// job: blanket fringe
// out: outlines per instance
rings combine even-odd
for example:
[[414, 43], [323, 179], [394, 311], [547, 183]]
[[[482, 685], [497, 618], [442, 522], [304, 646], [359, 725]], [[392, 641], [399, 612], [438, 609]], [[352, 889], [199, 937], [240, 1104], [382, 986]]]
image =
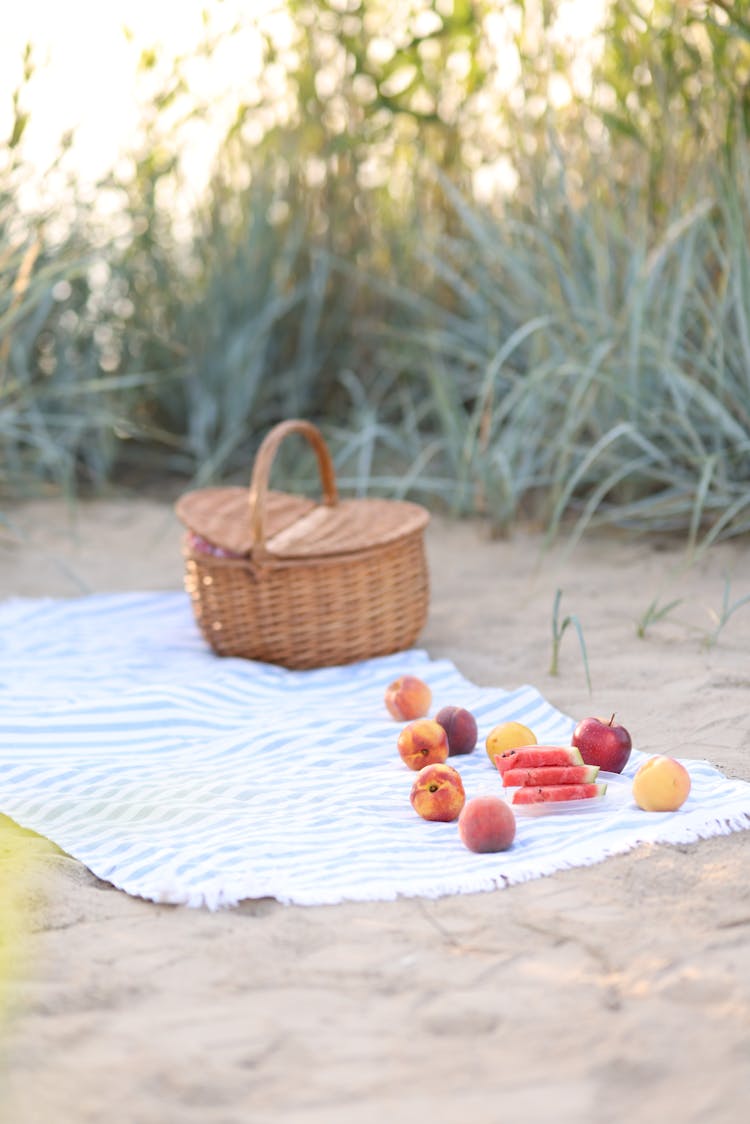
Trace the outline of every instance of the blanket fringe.
[[541, 867], [521, 866], [504, 872], [453, 880], [448, 879], [416, 885], [407, 892], [398, 892], [387, 886], [369, 884], [367, 892], [325, 893], [284, 892], [242, 882], [213, 892], [209, 891], [184, 892], [173, 886], [164, 885], [150, 892], [113, 881], [114, 886], [129, 893], [160, 904], [179, 905], [216, 911], [234, 907], [244, 901], [270, 897], [283, 905], [296, 905], [309, 907], [373, 901], [394, 901], [404, 898], [422, 897], [433, 900], [452, 895], [489, 892], [580, 867], [595, 865], [609, 858], [628, 853], [642, 846], [676, 846], [697, 843], [719, 835], [727, 835], [750, 829], [750, 810], [702, 821], [698, 824], [670, 822], [668, 835], [656, 832], [651, 836], [623, 841], [615, 846], [600, 842], [595, 853], [571, 848], [567, 855], [555, 856]]

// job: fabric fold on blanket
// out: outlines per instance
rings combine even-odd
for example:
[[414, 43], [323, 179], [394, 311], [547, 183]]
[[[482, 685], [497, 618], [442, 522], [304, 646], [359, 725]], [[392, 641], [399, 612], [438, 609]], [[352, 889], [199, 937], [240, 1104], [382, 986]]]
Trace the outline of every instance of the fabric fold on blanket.
[[[750, 784], [726, 778], [706, 761], [683, 760], [693, 779], [690, 798], [677, 813], [642, 813], [624, 791], [589, 810], [559, 816], [519, 817], [514, 847], [501, 854], [476, 855], [461, 844], [456, 824], [429, 823], [417, 817], [408, 800], [414, 777], [398, 756], [395, 743], [401, 726], [385, 711], [385, 686], [405, 671], [421, 676], [433, 690], [433, 710], [448, 704], [468, 707], [478, 720], [480, 743], [494, 725], [513, 719], [533, 728], [540, 742], [568, 744], [575, 721], [555, 708], [531, 685], [508, 690], [475, 686], [450, 663], [416, 650], [343, 667], [296, 672], [254, 662], [219, 658], [209, 651], [197, 631], [186, 595], [181, 593], [101, 594], [69, 600], [17, 599], [0, 604], [0, 812], [47, 837], [115, 887], [150, 900], [216, 908], [267, 895], [285, 903], [318, 904], [485, 891], [605, 859], [644, 843], [685, 843], [750, 827]], [[449, 759], [461, 774], [468, 796], [502, 792], [500, 779], [480, 744], [473, 754]], [[645, 757], [635, 749], [624, 775], [631, 778]]]

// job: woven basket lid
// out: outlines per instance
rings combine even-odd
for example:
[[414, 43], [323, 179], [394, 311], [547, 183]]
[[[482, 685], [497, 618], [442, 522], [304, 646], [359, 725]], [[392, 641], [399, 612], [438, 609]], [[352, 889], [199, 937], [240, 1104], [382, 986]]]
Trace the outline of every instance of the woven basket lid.
[[265, 544], [268, 553], [279, 559], [299, 559], [357, 553], [394, 542], [425, 527], [430, 517], [425, 508], [411, 502], [372, 498], [339, 500], [335, 505], [320, 504], [286, 527], [273, 534], [268, 533]]
[[[429, 519], [428, 511], [416, 503], [373, 498], [345, 499], [331, 505], [280, 492], [267, 492], [265, 500], [265, 551], [276, 558], [291, 560], [353, 553], [388, 544], [425, 527]], [[252, 555], [254, 544], [247, 489], [239, 487], [201, 489], [184, 494], [176, 504], [176, 513], [185, 526], [215, 546], [242, 555]]]
[[[177, 516], [187, 528], [213, 545], [239, 555], [250, 555], [253, 547], [253, 531], [249, 508], [247, 487], [229, 486], [199, 489], [186, 493], [178, 499], [175, 508]], [[266, 498], [266, 522], [267, 534], [274, 535], [284, 530], [316, 506], [313, 500], [276, 491], [269, 491]]]
[[[428, 511], [416, 503], [373, 498], [339, 499], [332, 460], [324, 440], [315, 426], [305, 420], [291, 419], [274, 427], [262, 442], [256, 457], [249, 489], [238, 487], [203, 488], [187, 493], [176, 502], [176, 514], [189, 529], [215, 546], [239, 555], [254, 555], [258, 561], [265, 555], [281, 560], [298, 560], [358, 553], [394, 542], [425, 527], [429, 519]], [[317, 503], [303, 497], [268, 489], [270, 471], [279, 444], [293, 433], [304, 436], [316, 452], [324, 502]]]

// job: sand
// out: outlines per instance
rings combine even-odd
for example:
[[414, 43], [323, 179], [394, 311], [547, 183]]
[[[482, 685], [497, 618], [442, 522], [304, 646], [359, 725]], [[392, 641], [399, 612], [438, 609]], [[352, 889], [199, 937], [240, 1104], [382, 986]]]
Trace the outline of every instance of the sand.
[[[220, 913], [152, 905], [114, 890], [51, 845], [0, 820], [0, 872], [7, 893], [10, 838], [34, 869], [14, 898], [25, 906], [25, 959], [10, 988], [11, 1012], [4, 1024], [0, 1084], [3, 1118], [18, 1124], [56, 1123], [352, 1124], [412, 1121], [529, 1124], [546, 1121], [737, 1124], [747, 1118], [750, 1071], [750, 831], [678, 847], [643, 847], [617, 858], [494, 892], [438, 899], [299, 909], [263, 898]], [[681, 543], [591, 537], [571, 553], [541, 551], [542, 537], [528, 530], [494, 542], [480, 524], [435, 520], [428, 533], [433, 605], [421, 643], [434, 657], [449, 656], [475, 682], [511, 688], [528, 681], [568, 715], [617, 713], [642, 751], [708, 759], [731, 776], [750, 780], [750, 603], [716, 630], [726, 589], [732, 601], [750, 592], [750, 542], [720, 545], [689, 566]], [[73, 514], [51, 500], [4, 510], [10, 525], [0, 529], [0, 597], [181, 587], [179, 532], [168, 504], [147, 499], [85, 503]], [[562, 589], [561, 614], [576, 614], [586, 639], [592, 684], [589, 694], [575, 631], [564, 633], [557, 676], [550, 675], [552, 604]], [[636, 625], [654, 599], [681, 603], [639, 637]]]

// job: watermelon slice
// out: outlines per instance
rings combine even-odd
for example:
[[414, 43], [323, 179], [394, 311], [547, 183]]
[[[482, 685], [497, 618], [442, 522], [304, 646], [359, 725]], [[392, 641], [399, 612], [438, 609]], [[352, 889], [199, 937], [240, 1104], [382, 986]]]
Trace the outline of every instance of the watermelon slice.
[[501, 754], [495, 756], [495, 764], [502, 775], [509, 769], [554, 766], [583, 765], [584, 761], [577, 747], [569, 747], [535, 745], [506, 750]]
[[590, 784], [529, 786], [518, 788], [513, 795], [512, 804], [519, 805], [589, 799], [604, 795], [608, 786], [604, 783], [594, 783]]
[[566, 766], [547, 766], [532, 768], [514, 768], [506, 770], [502, 776], [504, 787], [569, 785], [588, 784], [594, 782], [600, 770], [600, 766], [582, 765], [570, 765]]

